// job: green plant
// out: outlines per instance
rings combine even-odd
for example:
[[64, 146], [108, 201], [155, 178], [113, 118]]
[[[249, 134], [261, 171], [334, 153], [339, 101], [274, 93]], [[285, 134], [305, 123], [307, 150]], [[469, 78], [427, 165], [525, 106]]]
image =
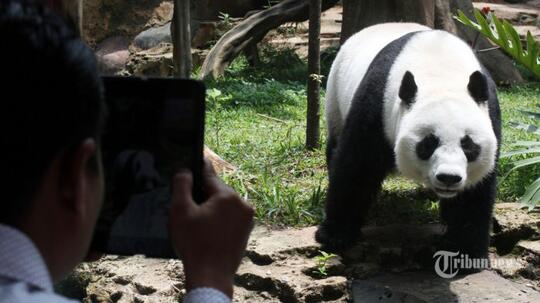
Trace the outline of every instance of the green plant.
[[467, 26], [474, 29], [500, 47], [517, 61], [534, 73], [540, 79], [540, 45], [533, 37], [529, 31], [527, 32], [526, 45], [522, 45], [519, 35], [513, 26], [506, 20], [501, 21], [493, 14], [489, 12], [486, 18], [480, 10], [475, 9], [474, 14], [476, 22], [472, 21], [460, 9], [455, 19]]
[[328, 268], [327, 266], [330, 259], [337, 257], [337, 255], [320, 250], [319, 251], [320, 255], [316, 256], [315, 259], [316, 265], [316, 269], [313, 273], [320, 276], [320, 277], [324, 277], [328, 276]]
[[[528, 156], [523, 159], [513, 161], [513, 166], [508, 173], [508, 174], [513, 171], [519, 169], [526, 167], [540, 164], [540, 141], [520, 141], [513, 144], [514, 147], [518, 147], [520, 149], [513, 150], [502, 154], [500, 158], [508, 158], [521, 155]], [[528, 186], [524, 195], [518, 201], [531, 210], [540, 202], [540, 177]], [[530, 157], [531, 155], [535, 156]]]
[[230, 15], [228, 13], [220, 12], [218, 17], [220, 21], [221, 24], [225, 27], [230, 27], [232, 24], [232, 19]]

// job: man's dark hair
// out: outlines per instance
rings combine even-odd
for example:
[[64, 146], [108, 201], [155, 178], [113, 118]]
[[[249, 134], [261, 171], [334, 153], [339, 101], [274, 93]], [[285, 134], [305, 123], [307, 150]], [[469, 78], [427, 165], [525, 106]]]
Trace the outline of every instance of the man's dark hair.
[[69, 151], [86, 138], [99, 138], [103, 122], [103, 86], [97, 71], [94, 54], [76, 35], [71, 27], [60, 17], [51, 10], [35, 1], [21, 0], [0, 0], [0, 36], [2, 40], [0, 48], [0, 105], [1, 157], [4, 179], [1, 186], [0, 223], [15, 224], [30, 206], [30, 202], [54, 158], [62, 151]]

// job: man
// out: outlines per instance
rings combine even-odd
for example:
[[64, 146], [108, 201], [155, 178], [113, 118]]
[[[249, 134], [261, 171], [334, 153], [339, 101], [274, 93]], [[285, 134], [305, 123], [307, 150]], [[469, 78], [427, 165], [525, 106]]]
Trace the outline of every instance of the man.
[[[75, 35], [62, 19], [43, 6], [24, 0], [1, 0], [0, 5], [0, 36], [3, 40], [0, 48], [1, 72], [0, 79], [1, 97], [0, 125], [2, 145], [1, 158], [4, 176], [1, 188], [3, 195], [0, 205], [0, 302], [72, 302], [52, 292], [52, 283], [62, 278], [86, 257], [101, 204], [104, 187], [99, 148], [99, 138], [104, 119], [103, 88], [97, 73], [93, 53]], [[209, 199], [199, 206], [191, 200], [192, 178], [190, 171], [178, 172], [172, 183], [172, 203], [169, 226], [173, 245], [183, 261], [186, 276], [187, 302], [230, 302], [233, 286], [233, 277], [242, 257], [252, 225], [253, 210], [215, 176], [208, 164], [203, 177]]]

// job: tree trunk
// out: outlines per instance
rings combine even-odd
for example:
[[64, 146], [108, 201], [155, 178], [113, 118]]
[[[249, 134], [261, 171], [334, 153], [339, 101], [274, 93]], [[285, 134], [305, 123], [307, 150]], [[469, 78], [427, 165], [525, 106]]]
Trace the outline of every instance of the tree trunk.
[[319, 131], [320, 109], [320, 85], [321, 81], [320, 76], [320, 39], [321, 17], [321, 0], [310, 0], [309, 15], [309, 35], [308, 58], [308, 78], [307, 101], [307, 116], [306, 139], [306, 148], [312, 150], [318, 147], [319, 143]]
[[[460, 9], [471, 18], [473, 14], [473, 6], [471, 0], [410, 0], [406, 1], [394, 0], [343, 0], [344, 14], [341, 41], [345, 42], [351, 35], [368, 26], [385, 22], [417, 22], [431, 27], [448, 31], [455, 34], [472, 45], [475, 40], [477, 49], [486, 49], [492, 46], [488, 40], [482, 37], [478, 37], [475, 31], [464, 26], [454, 20], [453, 15]], [[489, 71], [496, 83], [514, 83], [523, 81], [513, 64], [500, 50], [486, 52], [479, 52], [477, 56], [481, 62]]]
[[173, 59], [177, 76], [183, 78], [190, 78], [192, 65], [190, 22], [190, 0], [174, 0], [174, 6], [173, 19], [171, 23], [171, 33], [173, 44]]
[[397, 0], [343, 0], [343, 23], [341, 35], [341, 43], [345, 42], [350, 36], [366, 27], [380, 23], [389, 22], [415, 22], [427, 25], [433, 27], [434, 21], [434, 13], [435, 9], [433, 0], [409, 0], [405, 1]]

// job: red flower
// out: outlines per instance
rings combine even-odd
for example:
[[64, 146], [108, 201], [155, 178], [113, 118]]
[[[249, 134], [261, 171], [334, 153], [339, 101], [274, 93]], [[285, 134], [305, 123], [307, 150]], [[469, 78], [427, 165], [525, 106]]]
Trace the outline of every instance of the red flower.
[[486, 7], [483, 7], [481, 11], [482, 11], [482, 13], [486, 15], [490, 13], [491, 11], [490, 7], [488, 6], [484, 6]]

